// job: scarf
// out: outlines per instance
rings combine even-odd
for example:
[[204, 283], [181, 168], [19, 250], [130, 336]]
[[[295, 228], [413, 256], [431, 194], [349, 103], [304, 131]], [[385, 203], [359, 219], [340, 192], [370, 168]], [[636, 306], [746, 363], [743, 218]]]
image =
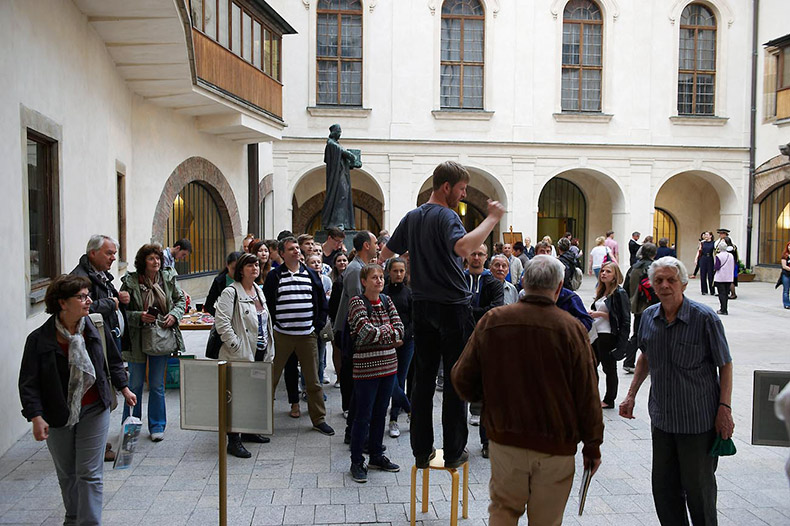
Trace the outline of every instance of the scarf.
[[68, 343], [68, 353], [69, 375], [67, 398], [69, 410], [69, 417], [66, 425], [70, 427], [78, 423], [82, 406], [82, 399], [86, 392], [92, 387], [96, 380], [96, 373], [87, 351], [84, 338], [82, 334], [85, 326], [85, 317], [81, 318], [78, 324], [76, 334], [71, 334], [62, 324], [56, 315], [55, 322], [56, 330]]
[[160, 284], [162, 280], [161, 273], [157, 273], [156, 280], [152, 281], [145, 273], [141, 274], [142, 279], [141, 286], [141, 291], [143, 303], [143, 310], [146, 310], [153, 305], [157, 307], [163, 316], [168, 313], [167, 302], [167, 298], [165, 292]]

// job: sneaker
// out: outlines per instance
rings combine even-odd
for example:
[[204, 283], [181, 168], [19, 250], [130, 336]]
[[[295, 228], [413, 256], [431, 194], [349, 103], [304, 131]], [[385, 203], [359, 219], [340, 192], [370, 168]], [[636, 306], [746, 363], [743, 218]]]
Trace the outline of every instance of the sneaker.
[[482, 447], [482, 457], [486, 459], [490, 458], [489, 457], [489, 446], [488, 444], [484, 444]]
[[322, 383], [325, 384], [329, 384], [330, 382], [331, 381], [327, 378], [324, 378]]
[[334, 388], [340, 388], [340, 383], [338, 379], [334, 384]]
[[635, 367], [628, 367], [624, 366], [623, 369], [626, 374], [634, 374], [635, 369], [633, 368]]
[[717, 310], [717, 314], [722, 315], [728, 315], [728, 313], [727, 311]]
[[400, 432], [398, 424], [396, 421], [390, 421], [389, 426], [389, 433], [390, 437], [395, 438], [399, 437], [400, 436]]
[[151, 432], [150, 437], [151, 441], [156, 442], [161, 442], [164, 438], [164, 431], [160, 431], [162, 432]]
[[432, 449], [431, 453], [426, 456], [415, 456], [415, 466], [419, 469], [425, 469], [429, 467], [430, 461], [434, 459], [436, 455], [436, 450]]
[[241, 433], [241, 440], [244, 442], [252, 442], [261, 444], [270, 443], [270, 438], [259, 434]]
[[470, 417], [470, 424], [473, 426], [479, 426], [481, 417], [478, 415], [472, 414]]
[[382, 455], [382, 456], [375, 458], [371, 457], [368, 463], [368, 468], [375, 468], [383, 471], [392, 472], [398, 472], [400, 469], [400, 467], [389, 460], [386, 456]]
[[460, 457], [454, 460], [450, 461], [445, 460], [444, 467], [448, 469], [454, 469], [460, 467], [468, 461], [469, 457], [469, 452], [465, 448]]
[[238, 439], [229, 440], [227, 447], [227, 453], [238, 458], [249, 458], [253, 455], [245, 448], [240, 439], [236, 438]]
[[350, 470], [351, 477], [355, 482], [360, 483], [367, 483], [367, 469], [363, 462], [357, 463], [352, 462]]
[[335, 432], [333, 428], [324, 422], [319, 424], [313, 425], [313, 429], [327, 436], [331, 436], [335, 434]]

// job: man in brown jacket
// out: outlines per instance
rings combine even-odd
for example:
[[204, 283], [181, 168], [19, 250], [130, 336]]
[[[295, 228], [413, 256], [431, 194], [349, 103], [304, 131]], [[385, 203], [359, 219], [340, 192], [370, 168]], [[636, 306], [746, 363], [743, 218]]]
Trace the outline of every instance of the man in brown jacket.
[[584, 327], [570, 315], [555, 305], [563, 285], [564, 267], [556, 258], [540, 255], [532, 259], [524, 274], [523, 282], [526, 295], [520, 302], [491, 310], [481, 319], [452, 371], [452, 380], [460, 396], [468, 401], [483, 401], [483, 423], [488, 431], [491, 465], [489, 520], [491, 526], [516, 525], [525, 508], [531, 525], [560, 525], [574, 475], [574, 458], [578, 442], [583, 442], [584, 464], [595, 472], [600, 464], [600, 446], [603, 440], [603, 421], [592, 350]]

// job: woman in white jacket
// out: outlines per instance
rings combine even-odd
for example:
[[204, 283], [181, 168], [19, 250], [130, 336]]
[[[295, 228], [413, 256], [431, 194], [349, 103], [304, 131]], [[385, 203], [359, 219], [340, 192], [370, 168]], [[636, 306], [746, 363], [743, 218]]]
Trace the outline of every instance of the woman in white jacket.
[[[243, 254], [237, 261], [234, 277], [235, 282], [224, 289], [216, 303], [215, 328], [222, 341], [218, 359], [232, 361], [272, 361], [274, 354], [274, 344], [271, 319], [268, 312], [264, 295], [260, 288], [255, 282], [260, 272], [258, 257], [252, 254]], [[243, 446], [242, 441], [265, 443], [270, 441], [268, 437], [252, 434], [228, 433], [227, 453], [240, 458], [251, 458], [251, 453]]]

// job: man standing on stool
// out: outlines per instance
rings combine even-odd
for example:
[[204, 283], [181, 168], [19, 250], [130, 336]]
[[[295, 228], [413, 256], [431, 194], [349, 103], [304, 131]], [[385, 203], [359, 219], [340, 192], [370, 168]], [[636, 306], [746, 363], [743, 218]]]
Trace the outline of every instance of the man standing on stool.
[[467, 234], [458, 215], [453, 210], [465, 196], [469, 178], [467, 170], [458, 162], [446, 161], [437, 166], [433, 174], [433, 188], [429, 201], [408, 213], [402, 220], [381, 252], [380, 261], [408, 251], [410, 255], [415, 343], [415, 378], [412, 399], [411, 444], [417, 468], [426, 468], [435, 454], [433, 443], [432, 403], [439, 362], [443, 358], [445, 377], [442, 407], [443, 439], [445, 467], [457, 468], [468, 460], [467, 442], [466, 403], [459, 398], [450, 380], [450, 372], [475, 326], [470, 303], [471, 294], [464, 277], [462, 262], [480, 246], [506, 212], [499, 202], [488, 201], [488, 215], [477, 228]]

